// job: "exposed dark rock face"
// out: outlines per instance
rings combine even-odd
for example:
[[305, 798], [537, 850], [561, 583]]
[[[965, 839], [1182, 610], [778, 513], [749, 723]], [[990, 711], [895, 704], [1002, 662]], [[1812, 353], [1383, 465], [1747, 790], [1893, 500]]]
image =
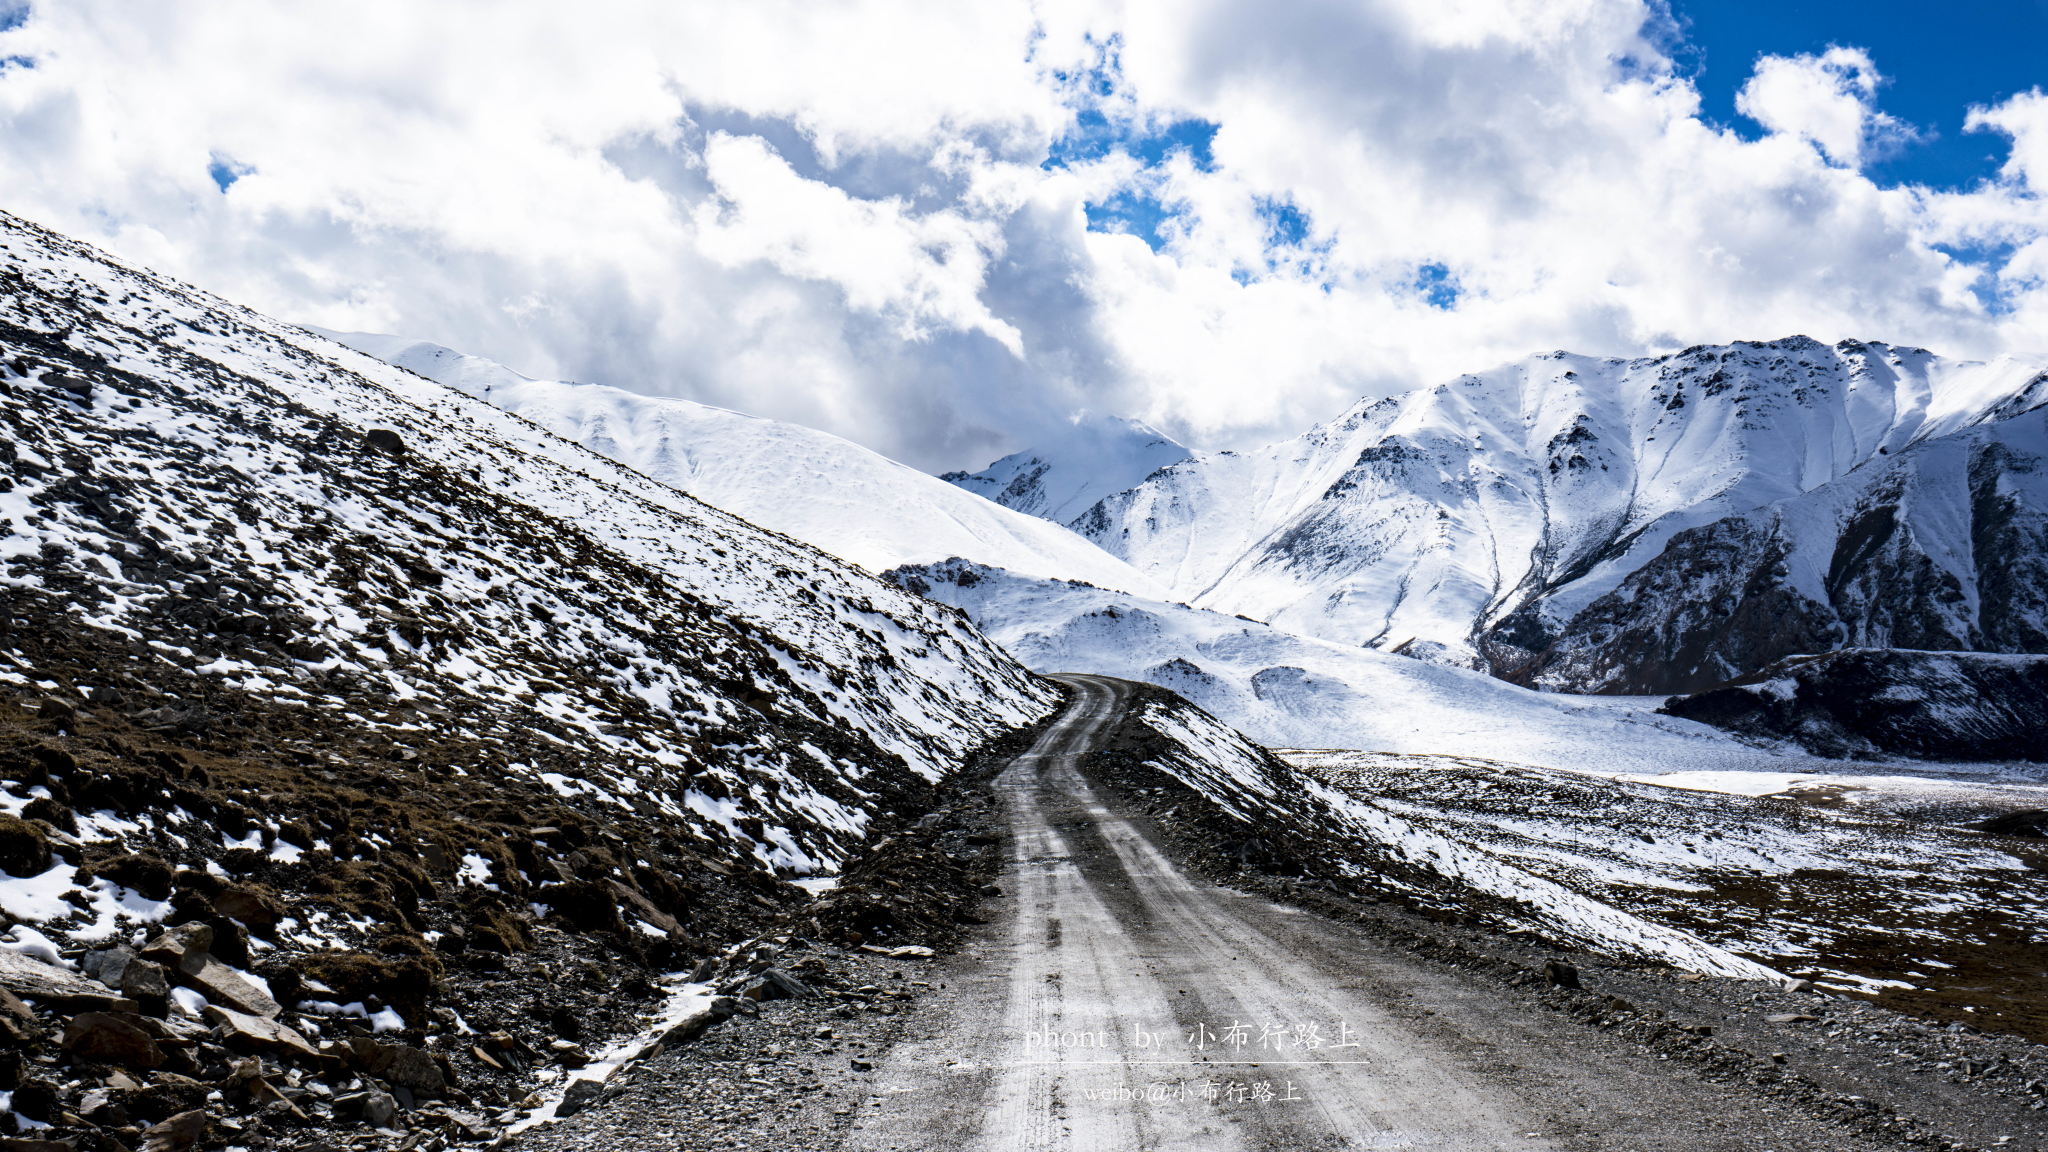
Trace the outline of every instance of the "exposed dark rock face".
[[1852, 758], [1890, 754], [1947, 760], [2048, 760], [2048, 657], [1897, 650], [1852, 649], [1815, 656], [1796, 656], [1713, 689], [1671, 698], [1661, 711], [1755, 737], [1793, 740], [1817, 755]]
[[1865, 469], [1800, 497], [1676, 534], [1662, 552], [1549, 636], [1516, 617], [1489, 631], [1480, 644], [1498, 674], [1519, 682], [1571, 691], [1627, 694], [1694, 693], [1790, 656], [1853, 647], [2020, 653], [2048, 653], [2048, 454], [2048, 411], [2040, 410], [1916, 445], [1877, 468]]

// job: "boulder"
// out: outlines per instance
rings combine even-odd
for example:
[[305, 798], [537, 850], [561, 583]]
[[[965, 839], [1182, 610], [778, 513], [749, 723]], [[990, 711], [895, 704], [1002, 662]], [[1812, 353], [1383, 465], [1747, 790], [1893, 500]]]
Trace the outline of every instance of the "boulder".
[[61, 1047], [75, 1056], [98, 1063], [114, 1064], [129, 1068], [156, 1069], [166, 1062], [165, 1053], [144, 1029], [113, 1014], [101, 1012], [86, 1012], [73, 1017], [67, 1024], [60, 1043]]
[[376, 1128], [390, 1128], [398, 1114], [398, 1104], [391, 1095], [378, 1090], [365, 1090], [339, 1095], [334, 1100], [332, 1106], [336, 1120], [344, 1122], [360, 1122]]
[[204, 1010], [205, 1019], [220, 1028], [222, 1045], [232, 1051], [244, 1054], [261, 1053], [287, 1053], [316, 1064], [322, 1061], [321, 1051], [295, 1030], [272, 1019], [231, 1010], [210, 1003]]
[[770, 967], [759, 973], [754, 984], [747, 989], [745, 994], [758, 1001], [788, 998], [803, 999], [815, 996], [815, 991], [802, 981], [780, 968]]
[[167, 973], [161, 965], [144, 959], [125, 947], [116, 947], [97, 953], [90, 953], [83, 965], [85, 971], [110, 988], [135, 1001], [141, 1010], [151, 1015], [163, 1015], [167, 1009], [170, 985]]
[[211, 1124], [205, 1110], [196, 1109], [171, 1116], [143, 1131], [144, 1147], [148, 1152], [174, 1152], [191, 1147], [206, 1136]]
[[96, 1125], [115, 1128], [128, 1126], [129, 1118], [125, 1106], [119, 1098], [121, 1093], [105, 1087], [85, 1092], [76, 1109], [77, 1114]]
[[261, 935], [267, 935], [275, 926], [281, 914], [282, 907], [277, 900], [259, 891], [239, 886], [228, 886], [211, 895], [211, 905], [221, 915], [233, 918]]
[[659, 908], [641, 893], [626, 885], [615, 880], [606, 881], [617, 899], [619, 909], [623, 914], [639, 918], [672, 937], [681, 933], [681, 926], [673, 917]]
[[112, 993], [103, 985], [16, 952], [0, 950], [0, 987], [19, 997], [39, 1003], [108, 1010], [133, 1008], [133, 1002]]
[[12, 1110], [22, 1116], [41, 1121], [48, 1122], [54, 1119], [61, 1093], [57, 1085], [42, 1079], [29, 1079], [20, 1084], [13, 1092], [11, 1103]]
[[600, 1081], [589, 1079], [578, 1079], [572, 1081], [567, 1087], [555, 1113], [558, 1118], [565, 1118], [573, 1116], [592, 1104], [603, 1094], [604, 1086]]
[[237, 1011], [273, 1020], [282, 1011], [281, 1007], [270, 995], [206, 953], [186, 955], [179, 966], [177, 979], [180, 984], [198, 991], [214, 1004], [224, 1005]]
[[147, 942], [142, 949], [142, 957], [163, 965], [169, 970], [178, 971], [186, 955], [208, 954], [214, 941], [214, 929], [203, 922], [191, 922], [172, 927]]
[[358, 1037], [349, 1040], [355, 1063], [369, 1074], [397, 1086], [402, 1086], [422, 1096], [437, 1097], [446, 1092], [447, 1082], [440, 1068], [426, 1052], [405, 1045], [382, 1044], [368, 1038]]

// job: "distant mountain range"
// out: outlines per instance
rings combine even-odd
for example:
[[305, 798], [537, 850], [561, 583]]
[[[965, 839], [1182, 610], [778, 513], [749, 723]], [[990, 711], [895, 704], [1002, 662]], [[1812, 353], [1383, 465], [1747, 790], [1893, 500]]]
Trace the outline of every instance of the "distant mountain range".
[[[1489, 672], [1520, 683], [1575, 692], [1669, 693], [1699, 690], [1792, 654], [1852, 646], [2043, 652], [2048, 494], [2038, 465], [2048, 446], [2048, 355], [1960, 363], [1921, 349], [1797, 338], [1691, 348], [1675, 355], [1627, 360], [1549, 353], [1390, 399], [1361, 402], [1335, 420], [1260, 451], [1197, 453], [1089, 506], [1066, 523], [1165, 586], [1171, 599], [1265, 621], [1300, 634]], [[1049, 475], [1086, 472], [1083, 462], [1041, 462]]]

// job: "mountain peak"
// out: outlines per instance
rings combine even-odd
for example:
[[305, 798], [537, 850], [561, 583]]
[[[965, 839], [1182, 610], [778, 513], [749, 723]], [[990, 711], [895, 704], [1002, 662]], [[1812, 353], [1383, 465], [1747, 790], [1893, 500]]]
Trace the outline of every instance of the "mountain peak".
[[939, 478], [1005, 507], [1069, 526], [1101, 499], [1138, 484], [1155, 471], [1189, 457], [1190, 451], [1160, 431], [1132, 418], [1109, 416], [1080, 420], [1056, 443], [1008, 455], [978, 472], [954, 471]]

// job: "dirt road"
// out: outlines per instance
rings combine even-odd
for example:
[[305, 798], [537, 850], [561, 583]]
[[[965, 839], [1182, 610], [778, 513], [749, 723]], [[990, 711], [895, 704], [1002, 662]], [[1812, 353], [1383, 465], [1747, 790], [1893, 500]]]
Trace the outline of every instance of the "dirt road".
[[1494, 986], [1416, 960], [1337, 923], [1213, 885], [1180, 870], [1160, 850], [1145, 819], [1120, 816], [1099, 800], [1076, 763], [1115, 715], [1124, 688], [1115, 679], [1064, 676], [1078, 692], [1066, 715], [995, 780], [1015, 836], [1000, 920], [943, 971], [948, 991], [925, 1005], [926, 1027], [890, 1051], [872, 1077], [873, 1094], [842, 1146], [861, 1149], [1151, 1149], [1850, 1148], [1870, 1145], [1709, 1084], [1567, 1023]]

